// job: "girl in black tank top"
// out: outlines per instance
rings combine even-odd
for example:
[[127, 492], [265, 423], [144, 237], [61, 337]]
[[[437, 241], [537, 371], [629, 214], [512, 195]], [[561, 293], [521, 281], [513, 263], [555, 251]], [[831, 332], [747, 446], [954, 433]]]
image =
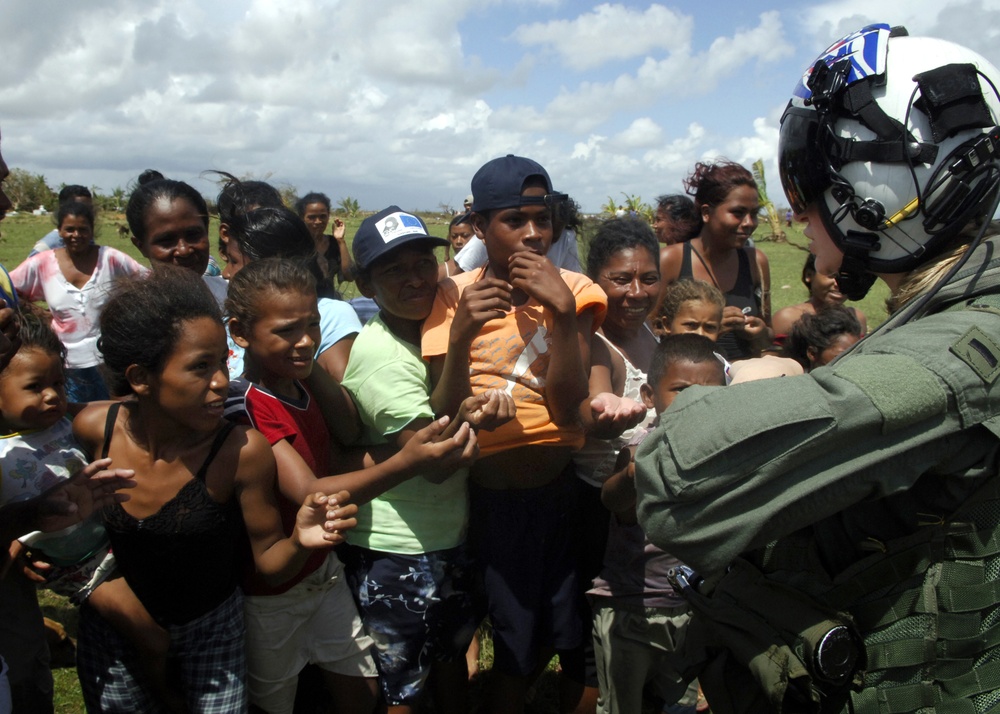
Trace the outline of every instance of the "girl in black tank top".
[[698, 163], [684, 184], [693, 196], [702, 224], [700, 233], [688, 242], [667, 247], [663, 260], [665, 285], [683, 279], [700, 279], [715, 285], [726, 298], [722, 327], [717, 343], [724, 356], [731, 361], [756, 356], [771, 343], [770, 316], [770, 281], [768, 261], [759, 249], [745, 247], [757, 225], [760, 206], [756, 183], [748, 170], [734, 162], [720, 161], [712, 164]]
[[[237, 552], [247, 538], [258, 573], [277, 584], [296, 573], [314, 548], [326, 548], [343, 540], [337, 530], [351, 527], [354, 505], [341, 506], [321, 493], [310, 496], [299, 510], [293, 535], [285, 539], [274, 495], [274, 460], [268, 444], [258, 432], [222, 422], [223, 406], [228, 388], [226, 337], [216, 301], [195, 272], [163, 268], [144, 279], [124, 283], [108, 303], [101, 319], [101, 349], [119, 392], [133, 395], [124, 404], [91, 404], [74, 420], [75, 435], [89, 452], [109, 455], [116, 466], [134, 468], [136, 485], [128, 502], [104, 510], [119, 570], [152, 616], [168, 630], [181, 681], [175, 683], [191, 711], [245, 711], [246, 701], [241, 597], [236, 585], [242, 560]], [[81, 681], [89, 710], [135, 711], [158, 705], [143, 682], [135, 677], [135, 654], [95, 612], [82, 610], [79, 654]]]

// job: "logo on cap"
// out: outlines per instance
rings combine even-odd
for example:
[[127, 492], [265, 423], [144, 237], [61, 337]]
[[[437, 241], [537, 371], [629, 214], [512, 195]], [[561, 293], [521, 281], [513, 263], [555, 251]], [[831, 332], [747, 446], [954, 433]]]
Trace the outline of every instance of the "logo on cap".
[[420, 220], [413, 215], [401, 212], [397, 212], [391, 214], [376, 222], [375, 227], [382, 239], [387, 244], [399, 237], [405, 235], [412, 235], [415, 230], [420, 233], [424, 233], [424, 229]]

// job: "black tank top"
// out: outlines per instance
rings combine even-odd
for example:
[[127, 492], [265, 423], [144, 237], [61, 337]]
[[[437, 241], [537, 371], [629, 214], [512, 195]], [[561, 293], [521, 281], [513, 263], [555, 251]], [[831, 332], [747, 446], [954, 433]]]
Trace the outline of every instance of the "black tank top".
[[[244, 529], [241, 514], [235, 496], [225, 503], [219, 503], [210, 496], [204, 482], [209, 467], [235, 425], [226, 421], [213, 441], [206, 459], [194, 477], [154, 514], [141, 520], [129, 515], [118, 502], [104, 509], [104, 517], [112, 548], [119, 568], [136, 595], [157, 622], [163, 625], [183, 624], [211, 611], [227, 599], [237, 587]], [[107, 456], [121, 403], [109, 407], [105, 429], [103, 457]]]
[[[744, 314], [758, 317], [762, 315], [759, 289], [754, 284], [749, 260], [746, 250], [740, 248], [737, 252], [738, 260], [738, 269], [737, 278], [732, 290], [724, 294], [726, 305], [740, 308]], [[730, 361], [749, 358], [752, 354], [746, 341], [739, 338], [732, 332], [727, 332], [719, 336], [717, 343], [718, 350]], [[683, 245], [682, 261], [678, 279], [694, 279], [692, 267], [693, 245], [686, 241]]]

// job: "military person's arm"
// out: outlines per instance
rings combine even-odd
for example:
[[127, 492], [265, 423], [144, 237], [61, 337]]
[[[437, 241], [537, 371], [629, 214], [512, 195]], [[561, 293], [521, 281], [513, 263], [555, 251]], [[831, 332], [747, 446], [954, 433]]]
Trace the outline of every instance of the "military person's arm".
[[853, 503], [906, 491], [925, 473], [955, 474], [959, 462], [971, 477], [990, 470], [977, 470], [974, 463], [996, 451], [995, 438], [976, 424], [999, 412], [1000, 382], [991, 401], [990, 385], [948, 349], [969, 328], [961, 319], [947, 331], [938, 320], [927, 318], [880, 339], [878, 355], [869, 350], [803, 376], [760, 381], [727, 388], [690, 387], [661, 417], [661, 424], [641, 445], [635, 460], [639, 520], [652, 542], [705, 573], [719, 572], [737, 555], [837, 513]]

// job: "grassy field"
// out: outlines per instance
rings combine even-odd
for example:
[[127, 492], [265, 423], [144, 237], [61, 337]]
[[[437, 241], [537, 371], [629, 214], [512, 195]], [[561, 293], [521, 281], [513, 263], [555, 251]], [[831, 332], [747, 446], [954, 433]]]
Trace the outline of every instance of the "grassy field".
[[[777, 243], [761, 239], [763, 228], [758, 229], [758, 247], [767, 254], [771, 266], [773, 311], [804, 301], [808, 295], [800, 279], [801, 269], [806, 257], [805, 249], [796, 246], [805, 246], [807, 242], [798, 226], [784, 229], [788, 232], [788, 242]], [[9, 269], [16, 267], [28, 254], [33, 244], [52, 228], [52, 218], [27, 215], [7, 216], [0, 226], [0, 262]], [[125, 251], [141, 262], [146, 262], [119, 228], [125, 228], [124, 216], [120, 214], [106, 214], [100, 217], [97, 234], [97, 242]], [[884, 285], [877, 283], [865, 300], [853, 304], [868, 316], [869, 330], [877, 326], [886, 318], [884, 303], [887, 294]], [[424, 214], [431, 234], [443, 237], [447, 234], [448, 219], [438, 214]], [[358, 218], [347, 220], [347, 234], [349, 243], [362, 220]], [[353, 283], [342, 286], [345, 297], [357, 297], [357, 291]], [[210, 233], [214, 245], [217, 241], [217, 221], [213, 218]], [[581, 262], [585, 261], [587, 251], [585, 240], [580, 245]]]
[[[804, 246], [807, 242], [796, 225], [788, 230], [788, 242], [759, 241], [758, 246], [767, 254], [771, 266], [773, 311], [802, 301], [808, 296], [800, 280], [801, 268], [807, 253], [797, 245]], [[51, 218], [25, 215], [7, 217], [0, 225], [0, 263], [11, 269], [27, 256], [33, 244], [52, 228]], [[74, 669], [59, 669], [54, 672], [56, 684], [56, 712], [63, 714], [81, 714], [84, 710]], [[104, 214], [99, 220], [97, 239], [99, 243], [112, 246], [128, 253], [141, 262], [146, 263], [127, 237], [118, 229], [126, 224], [122, 214]], [[540, 713], [556, 711], [555, 677], [552, 664], [538, 684], [535, 698], [527, 711]], [[46, 615], [65, 624], [71, 635], [75, 635], [77, 612], [65, 600], [43, 592], [41, 597]], [[887, 294], [880, 282], [867, 298], [856, 305], [868, 316], [869, 329], [873, 329], [885, 319], [884, 301]], [[440, 215], [429, 214], [424, 217], [432, 234], [444, 237], [447, 232], [448, 220]], [[481, 665], [486, 677], [491, 663], [491, 647], [487, 637], [482, 650]], [[352, 239], [360, 223], [360, 219], [347, 220], [348, 240]], [[353, 283], [342, 286], [346, 298], [358, 295]], [[217, 221], [213, 219], [211, 233], [214, 245], [217, 235]], [[581, 263], [586, 261], [586, 243], [580, 246]], [[473, 689], [474, 697], [482, 685], [481, 680]]]

